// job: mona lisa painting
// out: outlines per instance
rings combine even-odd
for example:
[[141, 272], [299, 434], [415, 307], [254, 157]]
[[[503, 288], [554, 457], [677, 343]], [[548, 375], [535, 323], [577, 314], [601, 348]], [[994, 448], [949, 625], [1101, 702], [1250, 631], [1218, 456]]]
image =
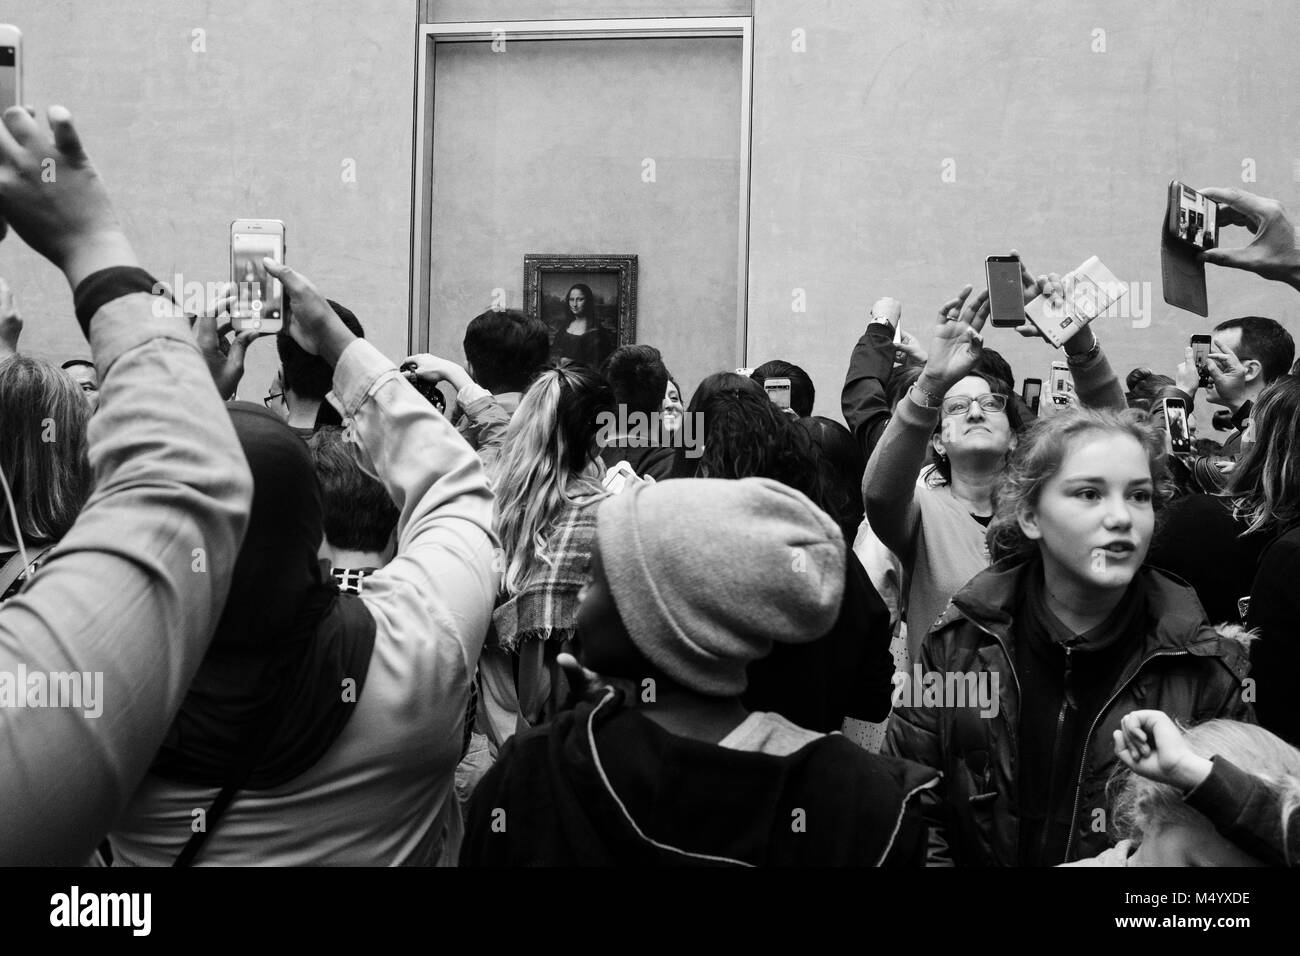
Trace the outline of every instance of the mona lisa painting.
[[524, 296], [525, 309], [530, 315], [541, 318], [551, 330], [551, 360], [566, 359], [598, 369], [615, 347], [635, 342], [637, 259], [635, 255], [584, 256], [529, 254], [525, 256]]

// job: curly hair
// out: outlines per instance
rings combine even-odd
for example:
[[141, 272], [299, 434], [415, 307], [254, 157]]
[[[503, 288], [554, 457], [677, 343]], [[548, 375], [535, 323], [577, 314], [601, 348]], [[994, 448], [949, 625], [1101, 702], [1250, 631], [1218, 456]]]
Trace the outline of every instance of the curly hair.
[[992, 562], [1014, 555], [1029, 555], [1037, 550], [1037, 544], [1025, 536], [1018, 523], [1021, 512], [1037, 505], [1044, 485], [1057, 473], [1074, 444], [1083, 436], [1093, 433], [1126, 435], [1136, 440], [1146, 453], [1155, 487], [1156, 500], [1161, 500], [1171, 493], [1161, 467], [1164, 451], [1162, 440], [1145, 413], [1135, 409], [1120, 411], [1069, 407], [1047, 418], [1038, 420], [1025, 431], [1017, 448], [1010, 458], [1007, 470], [994, 496], [994, 516], [987, 530], [986, 538]]

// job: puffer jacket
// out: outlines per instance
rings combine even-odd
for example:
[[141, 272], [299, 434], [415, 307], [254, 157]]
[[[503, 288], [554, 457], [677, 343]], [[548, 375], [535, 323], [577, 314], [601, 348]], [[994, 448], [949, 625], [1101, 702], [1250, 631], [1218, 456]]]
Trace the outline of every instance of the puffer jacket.
[[[1030, 578], [1042, 563], [1036, 558], [1004, 560], [975, 576], [953, 599], [922, 644], [920, 669], [924, 673], [974, 675], [975, 681], [997, 689], [998, 709], [964, 706], [915, 699], [892, 713], [883, 753], [916, 761], [944, 773], [931, 825], [927, 865], [1017, 865], [1020, 821], [1017, 805], [1017, 776], [1020, 688], [1016, 670], [1013, 616]], [[1144, 566], [1135, 580], [1145, 591], [1147, 613], [1142, 633], [1087, 736], [1074, 794], [1071, 835], [1063, 862], [1097, 855], [1108, 848], [1106, 783], [1118, 764], [1111, 739], [1123, 716], [1135, 709], [1159, 709], [1187, 725], [1218, 717], [1254, 722], [1253, 710], [1242, 691], [1249, 668], [1248, 650], [1234, 627], [1221, 633], [1209, 624], [1194, 591], [1166, 573]]]

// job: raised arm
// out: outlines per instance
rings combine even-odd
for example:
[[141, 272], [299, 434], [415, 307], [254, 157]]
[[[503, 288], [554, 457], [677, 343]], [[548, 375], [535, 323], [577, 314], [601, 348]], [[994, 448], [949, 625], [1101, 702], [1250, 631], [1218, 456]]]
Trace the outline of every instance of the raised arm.
[[[7, 110], [0, 136], [0, 206], [6, 219], [28, 243], [62, 269], [75, 294], [78, 318], [87, 334], [102, 381], [100, 406], [89, 427], [89, 452], [96, 488], [77, 521], [29, 584], [0, 610], [0, 675], [33, 675], [81, 690], [80, 707], [0, 706], [0, 864], [80, 864], [107, 831], [147, 771], [207, 648], [226, 598], [233, 564], [247, 524], [253, 484], [228, 415], [183, 318], [155, 314], [152, 277], [139, 269], [103, 186], [81, 147], [67, 111], [55, 106], [48, 113], [53, 136], [45, 135], [25, 110]], [[58, 176], [47, 183], [39, 173], [49, 159]]]

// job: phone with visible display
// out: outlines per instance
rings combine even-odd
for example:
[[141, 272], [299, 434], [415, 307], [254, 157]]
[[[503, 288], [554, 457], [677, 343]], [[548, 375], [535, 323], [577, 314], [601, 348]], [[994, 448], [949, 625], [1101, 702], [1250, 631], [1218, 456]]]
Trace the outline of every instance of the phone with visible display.
[[22, 105], [22, 34], [15, 26], [0, 23], [0, 110], [16, 105]]
[[[1067, 363], [1057, 361], [1052, 363], [1050, 378], [1050, 389], [1054, 401], [1058, 404], [1069, 404], [1069, 396], [1074, 390], [1072, 376]], [[1058, 396], [1064, 397], [1065, 401], [1057, 401]]]
[[766, 378], [764, 382], [764, 387], [770, 400], [778, 407], [784, 409], [790, 408], [790, 396], [791, 384], [789, 378]]
[[1170, 187], [1167, 214], [1167, 231], [1172, 238], [1201, 250], [1215, 248], [1217, 244], [1218, 229], [1217, 216], [1217, 203], [1195, 190], [1177, 181], [1172, 181]]
[[230, 247], [231, 279], [236, 291], [236, 304], [231, 314], [234, 331], [257, 331], [265, 333], [279, 333], [283, 328], [283, 291], [280, 281], [267, 273], [262, 260], [268, 258], [279, 263], [285, 262], [285, 226], [281, 220], [236, 220], [232, 223]]
[[1022, 388], [1022, 400], [1026, 403], [1034, 414], [1038, 414], [1041, 398], [1043, 383], [1041, 379], [1033, 378], [1027, 378], [1023, 381]]
[[991, 256], [986, 259], [986, 278], [989, 297], [990, 321], [994, 327], [1018, 327], [1024, 324], [1026, 316], [1021, 273], [1021, 260], [1015, 256]]
[[1169, 454], [1175, 456], [1191, 455], [1192, 444], [1188, 422], [1187, 406], [1182, 398], [1171, 398], [1165, 400], [1163, 408], [1166, 421], [1166, 449]]
[[1196, 334], [1191, 336], [1190, 343], [1193, 353], [1193, 363], [1199, 371], [1199, 383], [1202, 388], [1207, 388], [1213, 385], [1213, 380], [1203, 368], [1210, 361], [1209, 356], [1212, 345], [1212, 337], [1207, 334]]

